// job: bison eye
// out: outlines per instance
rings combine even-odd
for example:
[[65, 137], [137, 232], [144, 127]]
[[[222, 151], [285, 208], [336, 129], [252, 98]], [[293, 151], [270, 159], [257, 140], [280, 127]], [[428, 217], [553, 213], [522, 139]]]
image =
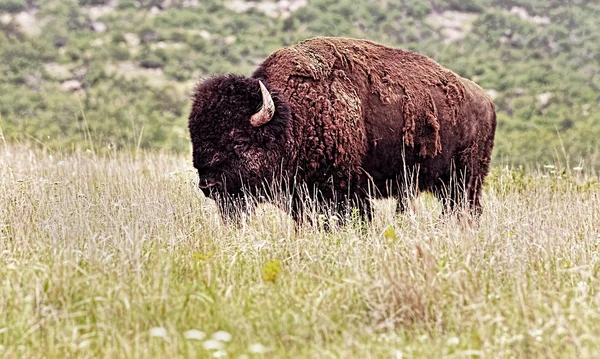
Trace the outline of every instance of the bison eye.
[[250, 142], [247, 141], [247, 140], [239, 138], [238, 138], [234, 140], [233, 145], [233, 150], [237, 153], [243, 152], [248, 150], [249, 147], [250, 149]]

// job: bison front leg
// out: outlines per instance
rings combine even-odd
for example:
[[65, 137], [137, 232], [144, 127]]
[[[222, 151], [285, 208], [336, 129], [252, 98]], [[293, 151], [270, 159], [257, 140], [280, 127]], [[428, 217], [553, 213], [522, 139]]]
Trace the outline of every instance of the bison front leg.
[[365, 222], [371, 222], [373, 215], [372, 208], [370, 200], [366, 197], [353, 196], [350, 200], [347, 196], [337, 200], [335, 197], [326, 196], [318, 199], [312, 198], [296, 198], [292, 199], [291, 209], [290, 213], [294, 220], [300, 225], [304, 223], [308, 223], [313, 226], [322, 227], [326, 230], [331, 230], [338, 225], [346, 225], [357, 220]]
[[224, 224], [238, 226], [244, 217], [253, 213], [257, 205], [256, 200], [246, 196], [223, 196], [215, 199], [220, 214]]
[[400, 213], [400, 214], [405, 212], [407, 207], [408, 207], [409, 201], [410, 200], [406, 197], [408, 196], [396, 196], [396, 213]]
[[432, 190], [432, 192], [437, 199], [442, 203], [442, 212], [445, 214], [454, 214], [464, 201], [464, 196], [465, 192], [464, 181], [459, 180], [459, 176], [455, 173], [451, 173], [450, 175], [440, 178], [438, 182]]
[[326, 223], [327, 211], [323, 210], [322, 202], [317, 202], [314, 198], [307, 196], [302, 197], [300, 196], [294, 196], [291, 201], [290, 207], [288, 212], [299, 227], [305, 224], [315, 227], [320, 227], [322, 223], [326, 229], [330, 226]]
[[292, 197], [290, 206], [289, 213], [294, 220], [298, 225], [302, 225], [306, 221], [307, 217], [306, 204], [300, 196], [296, 195]]
[[371, 201], [368, 196], [357, 194], [350, 197], [346, 197], [343, 201], [338, 202], [334, 215], [340, 219], [342, 224], [346, 225], [358, 222], [367, 223], [371, 222], [373, 218], [373, 210]]

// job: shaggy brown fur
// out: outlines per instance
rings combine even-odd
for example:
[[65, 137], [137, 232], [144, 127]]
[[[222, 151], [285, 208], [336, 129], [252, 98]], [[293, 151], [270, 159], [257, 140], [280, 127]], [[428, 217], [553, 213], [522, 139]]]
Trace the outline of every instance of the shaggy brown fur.
[[[415, 191], [430, 190], [452, 209], [464, 197], [474, 212], [479, 212], [481, 187], [488, 170], [494, 139], [496, 120], [494, 105], [480, 87], [446, 69], [427, 57], [408, 51], [391, 48], [368, 41], [342, 38], [314, 38], [277, 51], [268, 57], [250, 78], [229, 75], [212, 78], [197, 88], [189, 125], [194, 151], [194, 162], [206, 187], [216, 183], [214, 192], [237, 196], [244, 183], [249, 188], [261, 188], [261, 181], [275, 179], [290, 183], [302, 184], [319, 191], [318, 199], [340, 203], [339, 210], [347, 209], [347, 205], [357, 206], [365, 215], [370, 212], [366, 198], [370, 196], [396, 196], [399, 200], [399, 209], [403, 208], [405, 194]], [[261, 105], [258, 79], [264, 83], [273, 96], [276, 110], [273, 120], [260, 128], [251, 127], [248, 120]], [[292, 215], [298, 219], [303, 211], [295, 205]], [[236, 143], [243, 143], [241, 151], [232, 150]]]

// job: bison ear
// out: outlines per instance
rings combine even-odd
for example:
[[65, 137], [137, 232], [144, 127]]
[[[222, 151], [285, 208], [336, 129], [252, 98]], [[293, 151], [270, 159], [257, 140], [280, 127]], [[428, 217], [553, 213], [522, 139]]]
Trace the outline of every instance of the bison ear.
[[262, 82], [259, 79], [259, 84], [262, 96], [262, 104], [260, 110], [256, 113], [250, 118], [250, 122], [252, 126], [257, 127], [264, 125], [270, 121], [274, 115], [275, 109], [274, 103], [269, 92]]

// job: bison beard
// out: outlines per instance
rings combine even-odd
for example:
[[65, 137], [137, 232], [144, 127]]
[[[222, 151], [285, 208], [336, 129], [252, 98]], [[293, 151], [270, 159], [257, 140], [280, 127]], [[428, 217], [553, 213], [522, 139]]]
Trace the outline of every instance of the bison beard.
[[302, 220], [306, 199], [326, 205], [341, 214], [350, 208], [358, 208], [361, 214], [370, 217], [369, 198], [394, 197], [398, 199], [398, 209], [403, 210], [407, 194], [431, 190], [450, 211], [464, 203], [476, 215], [481, 212], [480, 196], [483, 182], [488, 170], [494, 139], [496, 120], [494, 104], [476, 84], [453, 73], [427, 57], [408, 51], [386, 47], [369, 41], [340, 38], [314, 38], [274, 52], [260, 66], [251, 77], [226, 75], [210, 78], [196, 88], [189, 123], [194, 163], [199, 173], [201, 190], [219, 201], [223, 210], [237, 205], [249, 210], [253, 205], [243, 195], [248, 194], [255, 198], [268, 198], [278, 191], [292, 194], [290, 212], [297, 221]]

